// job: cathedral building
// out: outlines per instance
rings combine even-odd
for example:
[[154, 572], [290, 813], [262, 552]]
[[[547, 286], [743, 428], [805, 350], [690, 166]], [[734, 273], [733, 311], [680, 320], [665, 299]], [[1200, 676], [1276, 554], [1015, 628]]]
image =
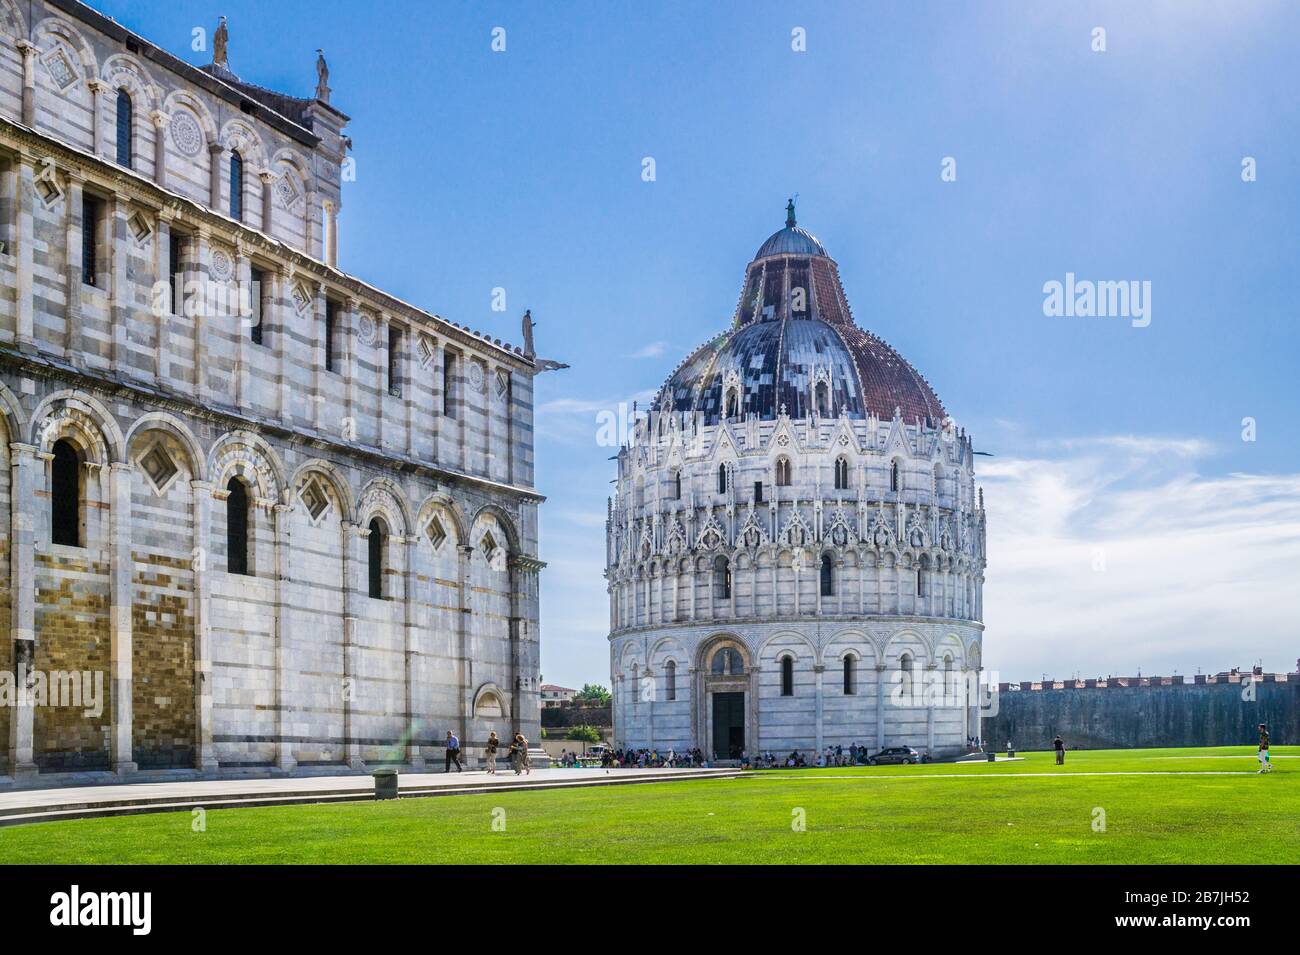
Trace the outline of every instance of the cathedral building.
[[672, 374], [618, 456], [617, 493], [608, 506], [607, 558], [615, 742], [622, 746], [703, 750], [707, 758], [726, 760], [763, 751], [815, 753], [829, 746], [910, 747], [937, 757], [959, 753], [980, 731], [976, 687], [981, 657], [986, 515], [974, 482], [972, 442], [951, 421], [930, 385], [900, 354], [854, 321], [834, 261], [814, 235], [797, 226], [791, 201], [786, 226], [767, 239], [749, 264], [731, 327], [692, 353]]
[[533, 376], [551, 364], [534, 356], [529, 319], [519, 348], [418, 309], [339, 269], [336, 258], [343, 184], [351, 167], [348, 117], [332, 103], [325, 57], [317, 58], [315, 91], [303, 98], [255, 86], [235, 73], [225, 18], [208, 40], [212, 63], [195, 68], [76, 0], [0, 0], [0, 573], [4, 578], [0, 677], [0, 786], [57, 781], [58, 774], [128, 774], [159, 770], [247, 773], [320, 772], [441, 760], [444, 734], [455, 730], [472, 758], [491, 730], [539, 738], [537, 494], [533, 469]]

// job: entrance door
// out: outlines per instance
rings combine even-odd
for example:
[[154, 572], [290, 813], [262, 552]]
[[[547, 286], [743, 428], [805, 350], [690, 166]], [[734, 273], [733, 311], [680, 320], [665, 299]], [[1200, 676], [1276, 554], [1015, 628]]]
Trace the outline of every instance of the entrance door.
[[712, 694], [713, 702], [713, 748], [719, 759], [740, 759], [742, 751], [745, 747], [744, 734], [745, 696], [744, 692], [718, 692]]

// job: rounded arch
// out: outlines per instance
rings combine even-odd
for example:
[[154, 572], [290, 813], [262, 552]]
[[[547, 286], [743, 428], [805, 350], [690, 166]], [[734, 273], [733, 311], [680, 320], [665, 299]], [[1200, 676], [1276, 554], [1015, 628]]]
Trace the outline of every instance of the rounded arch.
[[219, 136], [216, 124], [211, 112], [204, 100], [184, 89], [176, 89], [167, 94], [161, 108], [170, 115], [181, 109], [187, 110], [193, 114], [208, 142], [216, 142]]
[[0, 35], [7, 36], [11, 42], [27, 38], [26, 21], [18, 5], [12, 0], [0, 0]]
[[499, 505], [489, 503], [482, 506], [475, 512], [470, 523], [471, 531], [471, 538], [476, 537], [478, 525], [485, 516], [491, 516], [505, 533], [508, 552], [513, 555], [521, 553], [520, 542], [514, 520], [508, 512]]
[[683, 665], [688, 665], [689, 658], [685, 648], [677, 638], [670, 636], [665, 636], [658, 639], [651, 647], [648, 658], [652, 666], [661, 666], [669, 660], [673, 660]]
[[456, 546], [461, 546], [467, 539], [467, 530], [464, 512], [454, 498], [444, 492], [436, 492], [425, 498], [418, 509], [414, 527], [419, 530], [426, 530], [435, 516], [442, 518], [443, 530], [455, 539], [451, 542]]
[[694, 659], [696, 668], [702, 672], [707, 672], [717, 651], [728, 648], [737, 650], [747, 673], [753, 665], [753, 657], [748, 646], [742, 638], [732, 632], [715, 633], [699, 643], [696, 649]]
[[184, 449], [189, 459], [187, 465], [193, 480], [206, 480], [207, 466], [206, 458], [197, 439], [185, 423], [174, 415], [164, 412], [150, 412], [137, 419], [131, 426], [125, 438], [128, 457], [134, 458], [139, 452], [145, 449], [141, 446], [148, 432], [163, 432], [175, 439]]
[[309, 164], [298, 152], [286, 147], [278, 150], [271, 156], [265, 168], [273, 177], [272, 185], [275, 190], [275, 199], [282, 209], [301, 215], [308, 189], [307, 184], [312, 181]]
[[290, 501], [306, 487], [310, 479], [317, 478], [326, 485], [327, 490], [333, 493], [340, 510], [340, 520], [347, 522], [355, 522], [356, 509], [349, 485], [338, 467], [332, 463], [323, 459], [311, 459], [298, 467], [294, 472], [288, 484]]
[[882, 649], [882, 658], [887, 659], [891, 657], [897, 661], [902, 659], [904, 654], [910, 654], [916, 667], [920, 668], [926, 665], [931, 657], [930, 644], [921, 633], [913, 630], [901, 630], [891, 635]]
[[815, 662], [819, 659], [815, 647], [806, 635], [797, 630], [782, 630], [773, 633], [764, 638], [758, 646], [756, 655], [760, 660], [777, 659], [787, 652], [798, 662], [806, 658]]
[[239, 153], [250, 171], [265, 168], [266, 164], [265, 150], [261, 136], [252, 125], [240, 118], [236, 117], [229, 120], [223, 125], [218, 140], [228, 151]]
[[412, 532], [413, 522], [410, 505], [404, 491], [396, 482], [386, 477], [377, 477], [366, 483], [357, 501], [358, 524], [367, 524], [371, 517], [378, 515], [384, 519], [390, 534], [398, 534], [408, 537]]
[[237, 430], [224, 435], [216, 442], [208, 453], [206, 472], [214, 488], [224, 488], [231, 476], [238, 475], [254, 488], [262, 500], [285, 502], [286, 490], [283, 467], [276, 452], [262, 437], [251, 431]]
[[[512, 716], [509, 697], [501, 687], [493, 682], [485, 682], [479, 686], [473, 697], [472, 710], [475, 719], [500, 717], [509, 720]], [[495, 708], [498, 712], [491, 712]]]
[[62, 43], [68, 47], [77, 57], [81, 70], [80, 80], [85, 81], [98, 77], [97, 61], [92, 47], [74, 24], [64, 18], [56, 16], [49, 16], [37, 23], [32, 33], [33, 41], [42, 54], [47, 53], [54, 45]]
[[861, 663], [874, 665], [879, 657], [879, 651], [874, 642], [866, 632], [856, 629], [847, 629], [836, 632], [821, 650], [817, 662], [828, 664], [833, 661], [842, 661], [847, 654], [855, 654]]
[[6, 446], [13, 441], [22, 440], [26, 434], [29, 420], [17, 398], [7, 386], [0, 382], [0, 424], [4, 429], [4, 439]]
[[29, 427], [30, 442], [42, 452], [50, 452], [54, 442], [61, 437], [71, 435], [78, 439], [88, 462], [101, 466], [125, 462], [125, 439], [116, 421], [103, 404], [83, 392], [63, 390], [46, 397], [33, 413]]
[[106, 58], [99, 71], [100, 79], [112, 89], [125, 89], [134, 99], [138, 98], [138, 105], [152, 110], [160, 108], [159, 88], [142, 62], [130, 54], [124, 53], [115, 53]]

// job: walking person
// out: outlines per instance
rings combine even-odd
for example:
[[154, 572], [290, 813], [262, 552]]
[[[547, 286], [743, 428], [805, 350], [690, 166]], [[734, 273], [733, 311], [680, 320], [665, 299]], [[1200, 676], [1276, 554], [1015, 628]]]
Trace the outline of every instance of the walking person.
[[508, 751], [508, 759], [516, 775], [520, 775], [522, 771], [521, 758], [519, 752], [519, 744], [520, 734], [516, 734], [512, 739]]
[[528, 752], [528, 740], [521, 732], [516, 734], [515, 739], [518, 749], [519, 768], [520, 766], [525, 774], [531, 774], [531, 761]]
[[1271, 772], [1272, 768], [1269, 752], [1269, 736], [1266, 725], [1262, 723], [1258, 726], [1259, 732], [1259, 740], [1258, 759], [1261, 767], [1258, 772], [1261, 774]]
[[448, 731], [446, 735], [445, 772], [450, 772], [451, 765], [454, 761], [458, 772], [462, 772], [463, 770], [460, 760], [460, 743], [458, 739], [452, 731]]
[[496, 757], [499, 746], [499, 740], [495, 731], [491, 731], [489, 736], [486, 748], [486, 754], [487, 772], [490, 774], [496, 774]]
[[1063, 765], [1065, 761], [1065, 745], [1063, 740], [1058, 734], [1053, 741], [1055, 753], [1055, 761], [1057, 765]]

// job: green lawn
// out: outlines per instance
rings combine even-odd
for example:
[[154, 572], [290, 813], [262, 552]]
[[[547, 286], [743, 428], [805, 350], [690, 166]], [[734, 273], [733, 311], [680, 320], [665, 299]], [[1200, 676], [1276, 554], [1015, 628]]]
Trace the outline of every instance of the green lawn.
[[[1300, 747], [1277, 747], [1274, 773], [1259, 777], [1253, 751], [1241, 748], [1071, 752], [1065, 767], [1056, 767], [1051, 753], [1029, 753], [1019, 762], [761, 772], [738, 779], [411, 799], [378, 803], [217, 810], [207, 813], [205, 832], [192, 832], [190, 812], [0, 827], [0, 863], [1074, 863], [1293, 863], [1300, 859]], [[1105, 831], [1094, 831], [1094, 809], [1105, 812]], [[496, 811], [504, 810], [505, 832], [492, 829]], [[800, 809], [807, 830], [793, 830]]]

